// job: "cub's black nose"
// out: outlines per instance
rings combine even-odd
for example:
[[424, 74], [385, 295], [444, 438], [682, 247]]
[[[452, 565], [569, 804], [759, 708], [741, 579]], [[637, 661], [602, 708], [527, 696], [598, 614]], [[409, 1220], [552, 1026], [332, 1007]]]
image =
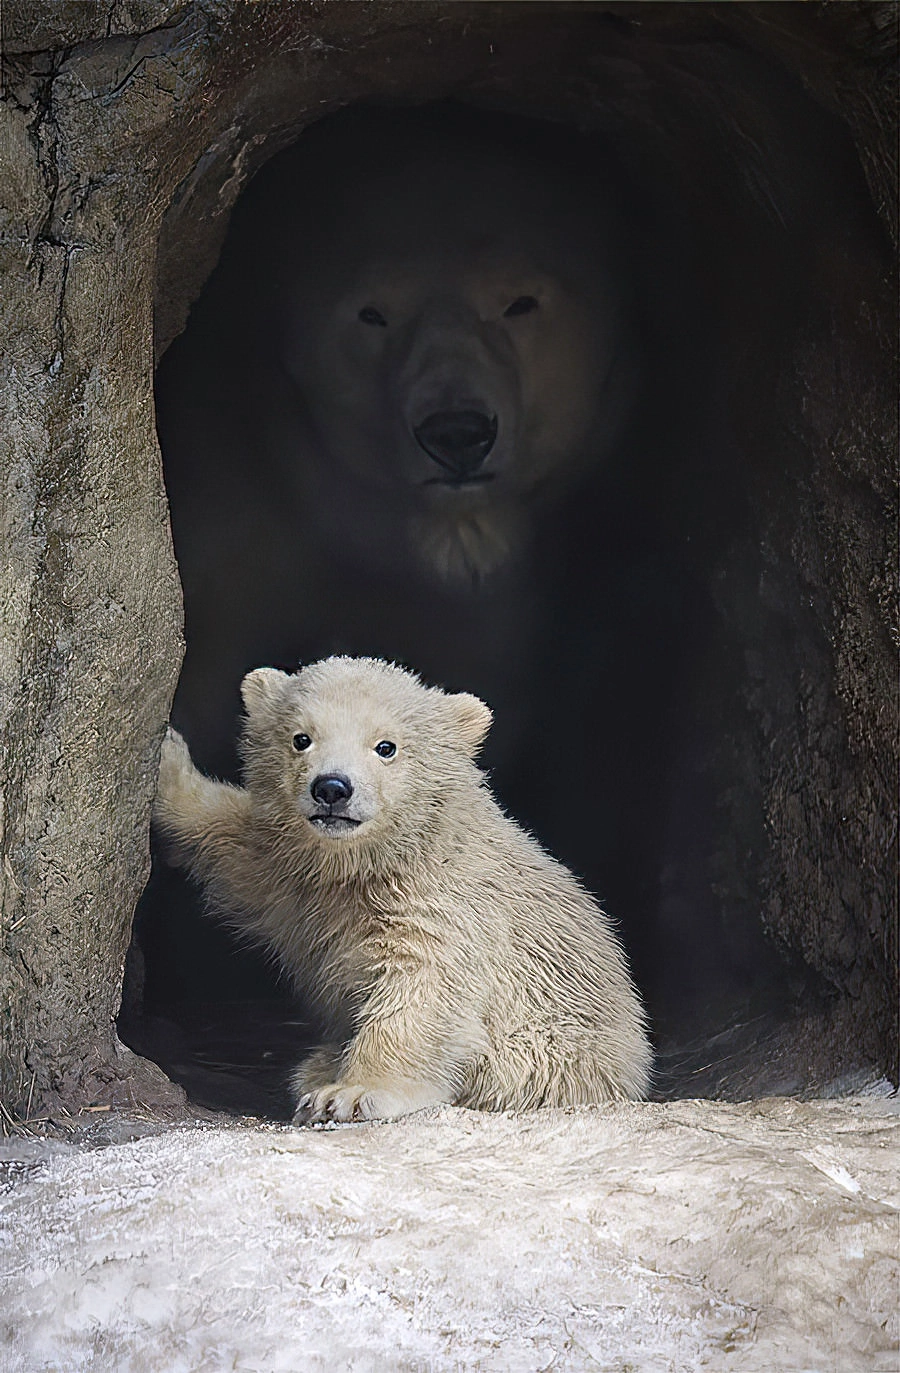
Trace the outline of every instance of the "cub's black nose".
[[432, 459], [448, 472], [453, 479], [463, 480], [473, 475], [484, 461], [496, 441], [497, 433], [497, 417], [471, 410], [440, 411], [430, 415], [413, 431], [417, 442]]
[[330, 806], [349, 800], [353, 793], [353, 788], [349, 779], [341, 774], [323, 774], [315, 778], [310, 788], [311, 795], [317, 803]]

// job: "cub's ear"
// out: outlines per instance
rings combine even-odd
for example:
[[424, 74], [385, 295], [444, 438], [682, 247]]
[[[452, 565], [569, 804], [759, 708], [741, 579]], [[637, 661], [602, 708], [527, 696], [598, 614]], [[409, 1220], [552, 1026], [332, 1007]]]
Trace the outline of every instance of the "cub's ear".
[[492, 713], [488, 706], [474, 695], [466, 693], [451, 694], [446, 701], [451, 711], [454, 724], [470, 756], [475, 758], [492, 723]]
[[245, 709], [249, 714], [280, 699], [284, 684], [288, 679], [288, 674], [276, 669], [264, 667], [252, 671], [245, 676], [241, 684], [241, 694]]

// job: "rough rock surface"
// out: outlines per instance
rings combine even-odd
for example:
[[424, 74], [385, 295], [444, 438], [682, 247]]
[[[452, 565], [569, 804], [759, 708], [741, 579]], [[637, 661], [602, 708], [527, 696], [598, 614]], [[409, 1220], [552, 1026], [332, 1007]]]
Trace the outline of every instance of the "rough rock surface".
[[2, 1197], [3, 1269], [0, 1368], [22, 1372], [116, 1368], [151, 1373], [318, 1369], [478, 1369], [525, 1373], [549, 1368], [747, 1373], [794, 1369], [884, 1373], [897, 1369], [898, 1100], [802, 1103], [777, 1098], [736, 1106], [697, 1101], [498, 1116], [444, 1108], [399, 1123], [300, 1131], [280, 1127], [182, 1130], [87, 1152], [58, 1144], [16, 1140], [3, 1147], [9, 1180]]

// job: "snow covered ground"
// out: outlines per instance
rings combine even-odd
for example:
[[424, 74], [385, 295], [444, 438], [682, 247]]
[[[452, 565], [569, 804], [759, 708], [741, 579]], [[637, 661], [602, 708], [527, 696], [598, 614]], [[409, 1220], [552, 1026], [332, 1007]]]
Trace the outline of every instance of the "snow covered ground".
[[10, 1178], [1, 1195], [0, 1369], [131, 1373], [341, 1370], [589, 1370], [855, 1373], [895, 1373], [898, 1367], [898, 1101], [871, 1097], [857, 1101], [765, 1100], [739, 1105], [689, 1101], [496, 1116], [446, 1108], [397, 1123], [299, 1131], [279, 1126], [180, 1128], [101, 1149], [11, 1139], [1, 1148]]

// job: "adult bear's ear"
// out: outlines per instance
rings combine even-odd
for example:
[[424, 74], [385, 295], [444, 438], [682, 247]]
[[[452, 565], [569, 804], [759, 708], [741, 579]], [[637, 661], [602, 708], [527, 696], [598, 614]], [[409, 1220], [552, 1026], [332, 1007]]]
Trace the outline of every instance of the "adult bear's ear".
[[474, 695], [467, 693], [458, 693], [448, 696], [447, 703], [452, 713], [454, 725], [470, 756], [475, 758], [488, 732], [492, 722], [492, 712], [486, 704]]
[[288, 674], [273, 668], [264, 667], [252, 671], [245, 676], [241, 684], [241, 694], [246, 712], [251, 713], [275, 702], [281, 698], [284, 684], [288, 679]]

